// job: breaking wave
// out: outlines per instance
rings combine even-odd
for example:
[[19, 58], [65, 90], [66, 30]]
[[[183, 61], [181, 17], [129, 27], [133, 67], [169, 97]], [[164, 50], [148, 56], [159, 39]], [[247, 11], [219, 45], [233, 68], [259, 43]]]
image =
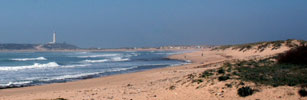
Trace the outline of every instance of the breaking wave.
[[0, 90], [1, 88], [14, 87], [20, 87], [31, 83], [34, 81], [22, 81], [18, 82], [10, 82], [6, 84], [0, 84]]
[[14, 71], [28, 69], [35, 69], [42, 68], [40, 69], [45, 68], [52, 68], [61, 67], [66, 68], [81, 67], [89, 66], [92, 64], [86, 64], [70, 65], [64, 65], [62, 66], [55, 62], [48, 62], [50, 63], [43, 64], [37, 63], [32, 64], [34, 65], [17, 66], [0, 66], [0, 71]]
[[91, 66], [91, 64], [80, 64], [76, 65], [64, 65], [60, 67], [67, 68], [71, 68], [78, 67], [82, 67]]
[[128, 58], [116, 57], [112, 57], [114, 58], [106, 59], [92, 60], [87, 60], [89, 59], [85, 60], [81, 61], [83, 62], [92, 63], [98, 63], [109, 62], [113, 62], [111, 61], [115, 62], [126, 61], [131, 60]]
[[127, 61], [131, 59], [127, 58], [117, 57], [113, 57], [112, 59], [111, 57], [111, 61]]
[[[54, 52], [50, 53], [24, 53], [26, 54], [21, 56], [13, 54], [6, 56], [6, 54], [3, 56], [7, 57], [0, 61], [0, 73], [3, 78], [0, 82], [0, 89], [5, 88], [14, 88], [45, 84], [66, 82], [85, 79], [98, 77], [108, 75], [133, 72], [138, 71], [169, 66], [175, 66], [180, 64], [184, 64], [182, 61], [170, 60], [164, 57], [174, 52], [157, 52], [153, 51], [153, 53], [147, 52], [138, 52], [134, 51], [132, 52], [78, 52], [58, 53]], [[25, 55], [30, 55], [26, 58]], [[37, 55], [42, 55], [41, 57]], [[186, 61], [187, 63], [190, 61]], [[30, 74], [27, 73], [34, 73]], [[14, 59], [11, 58], [14, 57]]]
[[44, 57], [39, 57], [35, 58], [15, 58], [10, 60], [19, 61], [26, 61], [39, 60], [48, 60]]
[[102, 59], [100, 60], [84, 60], [84, 62], [93, 63], [99, 63], [109, 61], [108, 59]]
[[97, 55], [93, 55], [81, 56], [77, 56], [80, 58], [94, 58], [105, 57], [109, 57], [120, 56], [120, 54], [101, 54]]
[[46, 64], [34, 63], [33, 65], [19, 66], [0, 66], [0, 71], [3, 71], [16, 70], [30, 69], [39, 68], [48, 68], [59, 67], [59, 65], [55, 62], [50, 62]]
[[[67, 75], [59, 76], [48, 78], [33, 78], [32, 80], [28, 80], [16, 82], [10, 82], [6, 84], [0, 84], [0, 89], [2, 88], [15, 87], [19, 87], [28, 86], [32, 84], [30, 83], [39, 82], [50, 82], [59, 80], [74, 79], [83, 79], [97, 77], [101, 74], [108, 72], [116, 72], [121, 71], [128, 70], [136, 68], [139, 68], [136, 66], [132, 66], [134, 67], [122, 68], [115, 68], [111, 69], [101, 72], [85, 73], [71, 75]], [[32, 79], [30, 78], [29, 78], [27, 79]]]

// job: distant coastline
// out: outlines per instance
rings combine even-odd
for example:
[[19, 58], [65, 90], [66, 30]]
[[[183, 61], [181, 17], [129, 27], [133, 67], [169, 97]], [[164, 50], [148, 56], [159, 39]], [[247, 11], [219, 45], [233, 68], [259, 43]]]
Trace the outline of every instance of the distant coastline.
[[0, 52], [94, 52], [113, 51], [175, 51], [180, 50], [178, 51], [185, 50], [198, 50], [206, 48], [211, 48], [215, 46], [208, 46], [204, 45], [200, 46], [169, 46], [153, 47], [135, 48], [137, 47], [131, 48], [81, 48], [77, 46], [69, 44], [64, 43], [48, 44], [19, 44], [11, 43], [8, 43], [4, 44], [0, 44]]

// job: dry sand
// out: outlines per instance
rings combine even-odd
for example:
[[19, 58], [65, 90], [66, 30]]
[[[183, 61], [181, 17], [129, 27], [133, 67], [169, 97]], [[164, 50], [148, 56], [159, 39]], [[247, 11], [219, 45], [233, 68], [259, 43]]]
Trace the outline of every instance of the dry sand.
[[[186, 65], [162, 68], [139, 72], [109, 76], [98, 78], [65, 83], [59, 83], [21, 88], [7, 89], [0, 90], [0, 100], [45, 100], [59, 98], [65, 98], [71, 100], [219, 100], [223, 99], [232, 100], [276, 100], [274, 99], [283, 100], [306, 100], [307, 98], [301, 98], [297, 92], [299, 88], [297, 87], [292, 87], [284, 86], [275, 88], [266, 86], [253, 87], [257, 88], [261, 91], [257, 92], [253, 95], [244, 98], [237, 95], [237, 91], [238, 87], [226, 88], [225, 83], [239, 82], [235, 80], [228, 80], [224, 82], [219, 82], [216, 80], [208, 80], [209, 82], [204, 82], [200, 84], [188, 82], [191, 81], [186, 77], [190, 74], [198, 74], [208, 69], [217, 68], [225, 61], [233, 59], [245, 59], [269, 56], [274, 54], [283, 52], [290, 48], [284, 47], [280, 49], [276, 50], [266, 50], [262, 52], [257, 52], [253, 50], [242, 52], [229, 49], [222, 51], [210, 51], [210, 49], [206, 49], [194, 52], [170, 56], [171, 59], [191, 60], [192, 63]], [[246, 83], [249, 84], [253, 86], [253, 83]]]

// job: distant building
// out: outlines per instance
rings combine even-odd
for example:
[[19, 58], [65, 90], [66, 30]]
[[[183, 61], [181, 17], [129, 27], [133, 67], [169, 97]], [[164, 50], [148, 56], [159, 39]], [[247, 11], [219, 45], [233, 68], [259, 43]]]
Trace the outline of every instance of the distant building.
[[48, 43], [50, 44], [56, 44], [56, 32], [54, 32], [53, 35], [53, 41], [51, 42]]

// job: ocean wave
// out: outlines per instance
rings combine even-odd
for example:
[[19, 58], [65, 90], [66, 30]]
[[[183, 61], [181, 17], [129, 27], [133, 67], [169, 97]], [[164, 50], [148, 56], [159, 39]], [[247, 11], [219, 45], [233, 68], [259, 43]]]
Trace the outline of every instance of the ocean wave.
[[44, 57], [39, 57], [35, 58], [15, 58], [10, 60], [19, 61], [26, 61], [39, 60], [48, 60]]
[[127, 61], [131, 59], [127, 58], [117, 57], [113, 57], [112, 59], [111, 57], [111, 61]]
[[122, 68], [115, 68], [107, 70], [100, 72], [86, 73], [78, 74], [70, 75], [66, 75], [54, 77], [47, 79], [42, 79], [39, 81], [51, 81], [58, 80], [73, 79], [87, 78], [91, 78], [91, 76], [93, 76], [101, 74], [108, 72], [115, 72], [128, 70], [133, 69], [139, 67], [137, 66], [132, 66], [134, 67]]
[[114, 68], [107, 71], [107, 72], [111, 72], [122, 71], [133, 69], [138, 68], [138, 66], [131, 66], [133, 67], [123, 68]]
[[97, 77], [98, 77], [100, 73], [101, 74], [108, 72], [115, 72], [128, 70], [136, 68], [138, 68], [138, 66], [132, 66], [134, 67], [122, 68], [114, 68], [100, 72], [85, 73], [70, 75], [65, 75], [59, 76], [48, 78], [38, 77], [28, 78], [27, 77], [25, 81], [11, 82], [10, 82], [6, 84], [0, 84], [0, 90], [1, 88], [5, 88], [20, 87], [29, 86], [37, 84], [49, 82], [62, 80], [63, 81], [68, 81], [70, 79], [83, 79]]
[[120, 56], [120, 54], [101, 54], [97, 55], [92, 55], [82, 56], [78, 56], [78, 58], [94, 58], [105, 57], [109, 57]]
[[75, 65], [64, 65], [59, 67], [68, 68], [80, 67], [84, 67], [92, 65], [90, 64], [79, 64]]
[[54, 77], [46, 79], [42, 79], [39, 81], [49, 81], [60, 80], [71, 79], [75, 79], [89, 76], [96, 75], [100, 74], [100, 72], [96, 72], [92, 73], [86, 73], [71, 75], [66, 75]]
[[134, 53], [130, 53], [134, 56], [138, 56], [140, 54]]
[[137, 56], [140, 54], [135, 53], [132, 53], [124, 55], [124, 57], [128, 57]]
[[109, 61], [108, 59], [102, 59], [100, 60], [85, 60], [82, 62], [95, 63], [99, 63]]
[[126, 61], [131, 60], [129, 58], [115, 57], [108, 59], [104, 59], [92, 60], [86, 59], [88, 60], [84, 60], [81, 62], [92, 63], [97, 63], [110, 62], [115, 62]]
[[33, 65], [21, 66], [0, 66], [0, 71], [4, 71], [17, 70], [29, 69], [40, 68], [50, 68], [57, 67], [61, 66], [59, 65], [55, 62], [50, 62], [46, 64], [34, 63]]
[[23, 85], [32, 83], [32, 81], [20, 81], [18, 82], [10, 82], [6, 84], [0, 84], [0, 87], [9, 87], [9, 86], [13, 87], [14, 86], [19, 87]]

